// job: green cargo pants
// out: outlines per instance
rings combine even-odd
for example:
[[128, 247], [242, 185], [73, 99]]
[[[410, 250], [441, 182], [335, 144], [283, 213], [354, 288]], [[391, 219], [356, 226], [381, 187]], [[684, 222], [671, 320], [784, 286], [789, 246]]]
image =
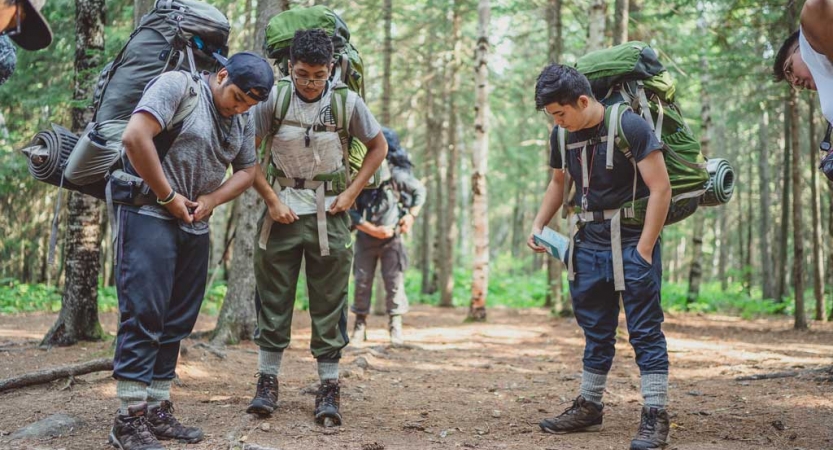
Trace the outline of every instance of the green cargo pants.
[[[348, 288], [353, 252], [348, 213], [341, 213], [327, 216], [327, 232], [330, 245], [330, 256], [320, 256], [316, 214], [302, 215], [292, 224], [273, 223], [265, 251], [255, 244], [254, 266], [257, 289], [256, 302], [258, 313], [258, 322], [254, 340], [257, 345], [267, 351], [282, 351], [290, 344], [292, 319], [297, 285], [302, 259], [306, 259], [306, 273], [309, 296], [309, 311], [312, 323], [311, 352], [316, 359], [326, 361], [339, 359], [341, 350], [349, 342], [347, 330]], [[258, 229], [264, 225], [261, 218]]]

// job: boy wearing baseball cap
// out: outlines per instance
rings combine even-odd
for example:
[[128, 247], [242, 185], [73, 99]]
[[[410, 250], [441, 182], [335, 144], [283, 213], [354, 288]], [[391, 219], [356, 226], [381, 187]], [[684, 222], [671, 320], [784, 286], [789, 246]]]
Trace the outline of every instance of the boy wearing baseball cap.
[[[158, 204], [141, 206], [119, 205], [116, 266], [118, 271], [116, 283], [121, 315], [114, 361], [114, 374], [121, 406], [110, 435], [110, 442], [117, 448], [150, 450], [163, 448], [158, 441], [168, 439], [191, 443], [201, 441], [204, 433], [197, 427], [184, 427], [174, 416], [170, 396], [181, 340], [190, 334], [196, 321], [205, 291], [210, 243], [208, 219], [215, 207], [235, 198], [252, 185], [256, 163], [254, 123], [248, 109], [266, 99], [274, 82], [273, 73], [269, 63], [255, 54], [243, 52], [227, 58], [216, 56], [223, 67], [218, 73], [203, 73], [200, 80], [192, 80], [189, 72], [175, 71], [162, 74], [148, 85], [122, 136], [125, 153], [131, 165], [156, 196]], [[178, 134], [172, 136], [169, 127], [181, 103], [189, 95], [199, 95], [197, 106], [178, 127]], [[232, 176], [223, 182], [229, 164], [233, 171]]]

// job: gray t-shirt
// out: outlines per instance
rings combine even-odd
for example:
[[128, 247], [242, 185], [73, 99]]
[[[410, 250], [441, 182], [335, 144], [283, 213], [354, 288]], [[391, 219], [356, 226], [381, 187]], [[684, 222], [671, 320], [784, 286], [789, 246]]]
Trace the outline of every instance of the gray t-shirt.
[[[204, 73], [200, 85], [201, 91], [199, 101], [194, 111], [185, 119], [180, 133], [174, 141], [162, 164], [163, 171], [172, 187], [176, 192], [195, 202], [199, 196], [213, 192], [222, 185], [229, 165], [236, 171], [256, 165], [256, 154], [254, 145], [255, 129], [253, 118], [249, 112], [227, 118], [222, 117], [216, 109], [211, 91], [207, 83], [207, 73]], [[144, 112], [153, 115], [164, 129], [170, 124], [181, 101], [188, 93], [189, 82], [187, 73], [178, 71], [163, 74], [148, 86], [133, 113]], [[174, 219], [163, 206], [150, 205], [141, 207], [140, 213], [170, 220]], [[189, 233], [202, 234], [209, 232], [208, 222], [205, 220], [188, 225], [181, 223], [180, 227]]]
[[[321, 127], [334, 127], [336, 123], [330, 107], [332, 90], [329, 86], [317, 101], [310, 102], [303, 99], [293, 91], [291, 99], [284, 123], [272, 142], [272, 156], [274, 164], [292, 178], [302, 178], [309, 179], [316, 175], [336, 172], [343, 168], [343, 152], [337, 132], [321, 131]], [[360, 97], [352, 91], [347, 95], [348, 133], [363, 142], [368, 142], [381, 132], [381, 127]], [[279, 195], [282, 202], [288, 206], [298, 215], [314, 214], [316, 210], [315, 195], [313, 190], [288, 188], [282, 188]], [[277, 87], [273, 87], [268, 100], [259, 104], [253, 108], [258, 139], [265, 139], [272, 129], [277, 99]], [[328, 208], [335, 200], [336, 196], [327, 196], [324, 207]], [[309, 129], [309, 147], [304, 137]]]

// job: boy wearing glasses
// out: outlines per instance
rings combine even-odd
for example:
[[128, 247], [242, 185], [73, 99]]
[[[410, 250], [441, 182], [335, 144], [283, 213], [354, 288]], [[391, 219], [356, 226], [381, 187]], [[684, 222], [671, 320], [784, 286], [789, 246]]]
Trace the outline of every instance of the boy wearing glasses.
[[773, 66], [773, 75], [776, 82], [785, 80], [794, 87], [805, 88], [818, 91], [822, 111], [828, 122], [833, 122], [833, 29], [830, 25], [833, 21], [833, 0], [808, 0], [803, 7], [800, 20], [800, 29], [796, 31], [785, 40], [776, 56]]
[[341, 425], [338, 362], [342, 348], [348, 344], [347, 327], [348, 285], [353, 254], [348, 211], [385, 157], [387, 145], [378, 123], [360, 97], [352, 91], [348, 93], [345, 107], [348, 112], [346, 125], [349, 135], [363, 142], [368, 150], [360, 170], [348, 186], [342, 145], [333, 108], [335, 81], [329, 80], [332, 68], [333, 48], [330, 37], [322, 30], [296, 31], [290, 51], [289, 80], [292, 86], [288, 110], [276, 129], [276, 108], [282, 104], [277, 87], [273, 88], [267, 101], [254, 109], [258, 147], [263, 139], [271, 143], [267, 160], [273, 161], [269, 171], [282, 171], [274, 185], [270, 185], [260, 167], [256, 172], [254, 186], [267, 205], [267, 211], [259, 225], [259, 240], [254, 257], [257, 288], [258, 327], [255, 333], [255, 342], [259, 347], [258, 381], [255, 396], [246, 411], [267, 416], [276, 408], [278, 397], [278, 376], [284, 351], [290, 343], [292, 317], [301, 262], [305, 259], [312, 332], [310, 349], [316, 359], [321, 385], [316, 397], [314, 415], [316, 422], [325, 425]]
[[[121, 205], [117, 211], [118, 223], [116, 238], [116, 280], [120, 314], [113, 375], [117, 380], [116, 393], [121, 405], [109, 437], [111, 444], [123, 450], [164, 450], [158, 440], [177, 440], [191, 443], [201, 441], [204, 433], [197, 427], [185, 427], [174, 417], [170, 394], [180, 348], [180, 341], [190, 334], [197, 319], [205, 291], [210, 245], [208, 220], [214, 208], [237, 197], [252, 184], [256, 165], [255, 126], [248, 109], [265, 100], [275, 79], [268, 61], [245, 51], [227, 59], [215, 54], [223, 68], [217, 73], [204, 73], [200, 80], [192, 80], [186, 71], [174, 71], [163, 74], [148, 84], [122, 135], [122, 142], [129, 162], [157, 199], [152, 203], [141, 206]], [[196, 106], [185, 119], [175, 137], [166, 131], [181, 104], [188, 95], [199, 95]], [[234, 173], [226, 180], [229, 165]]]

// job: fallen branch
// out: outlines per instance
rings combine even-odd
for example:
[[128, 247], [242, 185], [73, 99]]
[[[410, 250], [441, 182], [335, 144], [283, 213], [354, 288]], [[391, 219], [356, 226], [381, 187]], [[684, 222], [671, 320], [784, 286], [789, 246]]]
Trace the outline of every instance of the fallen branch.
[[0, 392], [12, 389], [46, 383], [63, 378], [72, 377], [94, 372], [113, 370], [113, 362], [112, 358], [101, 358], [78, 364], [58, 367], [30, 373], [0, 381]]
[[807, 374], [816, 373], [829, 372], [833, 372], [833, 366], [820, 367], [822, 368], [809, 369], [801, 371], [787, 371], [753, 375], [749, 376], [736, 377], [735, 381], [752, 381], [773, 379], [797, 377]]

